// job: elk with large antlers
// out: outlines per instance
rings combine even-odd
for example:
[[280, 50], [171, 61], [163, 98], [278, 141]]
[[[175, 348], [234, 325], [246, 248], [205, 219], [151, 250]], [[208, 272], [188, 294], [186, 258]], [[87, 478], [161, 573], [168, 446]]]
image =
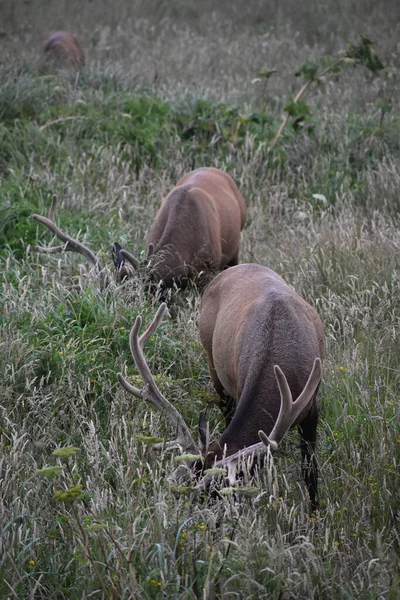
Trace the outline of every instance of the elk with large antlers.
[[[317, 467], [314, 454], [318, 416], [316, 397], [321, 377], [321, 363], [324, 353], [324, 336], [322, 323], [315, 310], [272, 270], [256, 264], [241, 264], [219, 274], [205, 290], [202, 301], [199, 325], [201, 341], [207, 353], [211, 377], [217, 391], [228, 411], [234, 398], [237, 407], [220, 439], [208, 446], [204, 437], [204, 426], [198, 428], [202, 439], [203, 468], [216, 467], [228, 467], [228, 475], [231, 483], [235, 480], [238, 464], [243, 459], [265, 453], [267, 449], [276, 450], [288, 429], [297, 424], [300, 430], [303, 471], [313, 510], [317, 507]], [[183, 452], [195, 453], [200, 451], [182, 417], [176, 409], [160, 392], [146, 363], [142, 349], [145, 342], [155, 331], [167, 307], [162, 303], [153, 322], [144, 334], [138, 339], [141, 317], [137, 318], [130, 335], [131, 352], [145, 385], [142, 389], [135, 388], [119, 373], [119, 381], [127, 391], [150, 402], [153, 406], [167, 415], [178, 435], [175, 442]], [[204, 486], [211, 477], [206, 476], [199, 485]]]
[[[232, 178], [227, 173], [215, 168], [199, 168], [181, 178], [177, 185], [164, 199], [148, 234], [148, 248], [145, 272], [147, 282], [164, 290], [176, 285], [184, 289], [190, 280], [198, 281], [202, 274], [208, 275], [211, 271], [220, 270], [238, 263], [240, 234], [245, 222], [246, 214], [245, 202]], [[48, 218], [36, 214], [32, 217], [50, 229], [65, 244], [51, 248], [37, 248], [42, 252], [74, 251], [80, 253], [94, 265], [102, 288], [105, 282], [104, 272], [97, 258], [88, 248], [60, 230], [55, 223], [56, 198], [54, 195]], [[127, 251], [122, 249], [119, 244], [115, 244], [113, 254], [120, 281], [126, 276], [140, 267], [140, 261]]]
[[[180, 288], [185, 288], [189, 281], [197, 280], [200, 274], [222, 269], [238, 264], [240, 233], [245, 223], [246, 215], [245, 202], [232, 178], [226, 173], [216, 168], [204, 167], [193, 171], [183, 176], [169, 194], [163, 199], [147, 237], [149, 262], [147, 270], [147, 276], [151, 283], [161, 286], [164, 290], [176, 284]], [[136, 269], [139, 263], [131, 254], [115, 245], [114, 249], [116, 267], [125, 273], [124, 258]]]

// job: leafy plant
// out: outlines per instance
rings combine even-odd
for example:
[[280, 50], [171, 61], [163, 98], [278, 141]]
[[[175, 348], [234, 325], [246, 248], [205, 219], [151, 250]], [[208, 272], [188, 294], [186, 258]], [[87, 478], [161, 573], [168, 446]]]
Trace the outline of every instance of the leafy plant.
[[270, 146], [271, 150], [276, 145], [292, 116], [294, 119], [293, 124], [294, 130], [298, 129], [299, 123], [305, 119], [306, 115], [310, 115], [310, 110], [308, 106], [302, 99], [306, 92], [313, 83], [322, 83], [329, 74], [338, 74], [343, 66], [348, 65], [360, 65], [365, 67], [375, 74], [384, 69], [384, 65], [376, 54], [372, 52], [371, 46], [374, 44], [365, 36], [361, 34], [361, 42], [357, 45], [350, 43], [346, 51], [340, 51], [337, 58], [327, 60], [328, 64], [321, 70], [318, 64], [306, 61], [295, 74], [296, 77], [303, 77], [305, 82], [293, 99], [284, 109], [286, 113], [276, 134]]

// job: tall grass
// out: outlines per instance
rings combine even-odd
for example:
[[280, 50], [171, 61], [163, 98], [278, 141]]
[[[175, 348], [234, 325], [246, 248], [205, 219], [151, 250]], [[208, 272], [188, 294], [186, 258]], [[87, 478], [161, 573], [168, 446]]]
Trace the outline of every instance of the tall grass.
[[[264, 2], [231, 3], [155, 2], [74, 3], [43, 2], [40, 9], [19, 0], [5, 7], [0, 75], [0, 596], [6, 598], [235, 598], [394, 599], [400, 596], [399, 538], [400, 384], [400, 326], [399, 119], [397, 2]], [[297, 433], [291, 431], [274, 460], [251, 483], [252, 488], [210, 503], [193, 492], [180, 495], [167, 481], [175, 465], [172, 453], [150, 451], [146, 436], [170, 437], [169, 424], [146, 405], [127, 397], [117, 383], [116, 372], [126, 369], [127, 377], [141, 385], [129, 353], [128, 332], [137, 314], [149, 323], [156, 309], [144, 295], [140, 279], [118, 288], [111, 278], [111, 246], [116, 240], [138, 255], [144, 254], [146, 232], [162, 197], [187, 170], [204, 165], [221, 167], [235, 178], [248, 205], [248, 219], [242, 238], [241, 262], [259, 262], [276, 270], [316, 307], [325, 324], [327, 351], [319, 400], [321, 408], [317, 452], [321, 478], [321, 509], [310, 517], [308, 497], [301, 477]], [[195, 430], [199, 411], [208, 403], [211, 431], [216, 437], [222, 426], [197, 330], [199, 299], [195, 293], [179, 293], [175, 319], [167, 319], [146, 346], [146, 357], [161, 389]], [[305, 60], [314, 61], [338, 50], [367, 32], [388, 69], [377, 76], [353, 68], [309, 92], [310, 121], [302, 128], [287, 127], [274, 151], [268, 149], [280, 123], [282, 110], [300, 85], [293, 75]], [[35, 245], [51, 245], [51, 234], [30, 218], [32, 213], [46, 214], [53, 192], [59, 196], [58, 224], [100, 254], [111, 283], [101, 294], [95, 277], [77, 255], [38, 255]], [[73, 29], [86, 51], [87, 65], [82, 73], [43, 72], [36, 63], [38, 47], [49, 31], [59, 28]], [[254, 81], [264, 68], [278, 69], [269, 80]]]

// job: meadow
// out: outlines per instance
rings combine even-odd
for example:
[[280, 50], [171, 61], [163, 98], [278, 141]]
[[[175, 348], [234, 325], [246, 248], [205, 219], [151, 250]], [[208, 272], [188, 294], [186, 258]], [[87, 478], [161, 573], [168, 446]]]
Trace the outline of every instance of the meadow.
[[[17, 0], [3, 3], [0, 36], [0, 598], [215, 599], [396, 599], [400, 597], [400, 156], [400, 7], [397, 1], [346, 0], [197, 2], [180, 0], [69, 2]], [[161, 200], [183, 174], [202, 165], [225, 169], [235, 180], [247, 203], [248, 219], [242, 235], [240, 262], [257, 262], [278, 271], [317, 310], [325, 325], [327, 350], [321, 387], [317, 455], [320, 472], [320, 509], [312, 515], [301, 474], [298, 431], [290, 431], [273, 461], [248, 487], [210, 504], [193, 491], [173, 489], [167, 478], [176, 465], [176, 452], [153, 452], [148, 446], [151, 436], [170, 439], [173, 432], [161, 416], [123, 391], [115, 375], [120, 371], [141, 385], [129, 351], [128, 334], [137, 314], [148, 324], [158, 308], [145, 294], [140, 277], [119, 286], [114, 279], [110, 248], [116, 240], [137, 256], [146, 256], [146, 233]], [[223, 427], [197, 330], [200, 298], [196, 291], [177, 292], [175, 316], [165, 319], [144, 350], [159, 387], [196, 431], [199, 411], [207, 405], [213, 438]], [[53, 245], [51, 233], [32, 219], [32, 213], [47, 215], [53, 193], [58, 197], [57, 224], [97, 253], [106, 267], [108, 286], [102, 291], [88, 264], [75, 253], [40, 255], [34, 247]], [[73, 30], [85, 52], [86, 64], [82, 72], [45, 69], [39, 58], [40, 43], [55, 29]], [[310, 84], [300, 102], [292, 101], [305, 82]], [[273, 142], [285, 114], [289, 123]]]

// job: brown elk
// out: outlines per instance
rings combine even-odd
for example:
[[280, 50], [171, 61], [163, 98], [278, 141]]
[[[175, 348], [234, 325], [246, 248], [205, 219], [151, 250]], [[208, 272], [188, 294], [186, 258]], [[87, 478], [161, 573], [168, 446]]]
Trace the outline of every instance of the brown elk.
[[[201, 168], [185, 175], [163, 201], [148, 234], [148, 263], [145, 270], [147, 280], [165, 289], [175, 285], [184, 288], [190, 280], [198, 280], [202, 273], [208, 274], [213, 271], [237, 264], [239, 251], [240, 233], [245, 223], [246, 213], [245, 203], [234, 181], [227, 173], [215, 168]], [[104, 270], [96, 256], [89, 249], [60, 230], [55, 223], [56, 196], [53, 196], [48, 218], [36, 214], [32, 217], [50, 229], [65, 244], [51, 248], [37, 248], [42, 252], [52, 253], [66, 251], [73, 251], [82, 254], [93, 266], [99, 277], [100, 287], [104, 287], [105, 279]], [[132, 255], [115, 243], [114, 248], [114, 259], [120, 280], [129, 273], [127, 262], [137, 271], [141, 263]]]
[[[197, 280], [202, 273], [208, 273], [238, 264], [239, 253], [240, 233], [245, 223], [246, 215], [245, 202], [232, 178], [226, 173], [216, 168], [204, 167], [193, 171], [183, 176], [169, 194], [163, 199], [147, 237], [149, 261], [147, 275], [151, 282], [164, 288], [170, 288], [175, 284], [181, 288], [186, 287], [189, 281]], [[115, 265], [125, 275], [124, 258], [136, 268], [139, 263], [133, 256], [115, 244]]]
[[[314, 455], [318, 414], [316, 397], [321, 377], [321, 363], [324, 353], [324, 336], [322, 323], [315, 310], [272, 270], [256, 264], [241, 264], [221, 273], [207, 286], [202, 299], [199, 326], [201, 341], [207, 353], [210, 373], [215, 387], [227, 410], [234, 398], [238, 406], [219, 440], [207, 446], [204, 436], [204, 426], [198, 428], [202, 439], [203, 468], [228, 466], [229, 481], [235, 480], [238, 463], [244, 458], [265, 453], [268, 447], [275, 451], [287, 430], [294, 424], [300, 429], [303, 473], [310, 496], [312, 509], [317, 508], [317, 467]], [[200, 449], [196, 444], [180, 413], [159, 391], [147, 365], [142, 350], [144, 344], [154, 332], [161, 320], [166, 307], [162, 304], [149, 328], [138, 339], [141, 317], [137, 318], [130, 335], [131, 352], [145, 385], [143, 389], [134, 388], [122, 375], [118, 375], [121, 385], [129, 392], [148, 401], [159, 410], [168, 415], [178, 435], [172, 445], [177, 444], [183, 452], [198, 453]]]
[[74, 35], [67, 31], [57, 31], [50, 36], [42, 45], [41, 50], [44, 56], [57, 64], [61, 66], [71, 66], [77, 69], [84, 67], [84, 54]]

